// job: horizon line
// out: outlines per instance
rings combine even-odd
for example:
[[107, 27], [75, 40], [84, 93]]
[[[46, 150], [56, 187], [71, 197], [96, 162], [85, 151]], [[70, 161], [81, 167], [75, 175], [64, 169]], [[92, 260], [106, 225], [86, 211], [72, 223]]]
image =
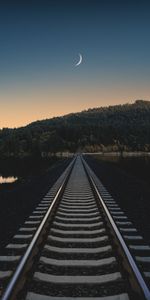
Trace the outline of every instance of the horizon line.
[[53, 119], [57, 118], [61, 118], [74, 114], [82, 113], [82, 112], [91, 110], [99, 108], [107, 108], [117, 106], [123, 106], [128, 104], [131, 105], [136, 103], [137, 101], [150, 102], [150, 100], [140, 99], [137, 99], [133, 100], [129, 102], [114, 104], [108, 105], [110, 104], [106, 105], [96, 106], [92, 108], [91, 107], [83, 109], [84, 110], [76, 111], [60, 115], [52, 116], [53, 117], [48, 117], [40, 119], [36, 119], [30, 122], [19, 126], [11, 127], [0, 127], [0, 130], [7, 129], [17, 129], [28, 126], [34, 123], [44, 121]]

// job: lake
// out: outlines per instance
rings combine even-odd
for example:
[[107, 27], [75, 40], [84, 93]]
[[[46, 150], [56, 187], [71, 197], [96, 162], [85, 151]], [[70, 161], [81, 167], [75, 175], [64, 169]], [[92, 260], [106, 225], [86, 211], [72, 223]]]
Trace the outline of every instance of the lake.
[[18, 160], [14, 159], [4, 160], [0, 160], [0, 177], [2, 177], [3, 183], [0, 184], [0, 249], [2, 250], [7, 243], [10, 242], [13, 236], [22, 225], [35, 208], [57, 179], [61, 174], [68, 164], [70, 160], [67, 160], [54, 158], [52, 159], [32, 159]]
[[87, 155], [86, 158], [88, 162], [95, 172], [98, 177], [114, 198], [122, 209], [126, 214], [138, 230], [140, 234], [144, 237], [148, 244], [150, 244], [150, 221], [149, 223], [150, 215], [150, 157], [127, 157], [111, 156], [91, 155]]
[[115, 166], [136, 177], [148, 183], [150, 183], [150, 156], [125, 156], [125, 157], [109, 155], [105, 156], [101, 155], [94, 155], [95, 158], [101, 161], [106, 162]]
[[28, 180], [29, 177], [33, 176], [37, 176], [43, 174], [58, 160], [57, 158], [43, 159], [35, 159], [31, 158], [21, 159], [9, 158], [11, 159], [0, 160], [0, 185], [1, 185], [5, 184], [5, 188], [6, 188], [6, 184], [16, 183], [21, 181]]
[[9, 177], [6, 177], [0, 176], [0, 184], [8, 183], [12, 183], [18, 180], [18, 178], [13, 176]]
[[[46, 159], [33, 159], [31, 158], [19, 160], [10, 158], [12, 159], [0, 160], [0, 184], [7, 183], [16, 183], [16, 181], [28, 178], [28, 176], [34, 176], [39, 175], [43, 173], [57, 160], [56, 158]], [[143, 156], [137, 157], [133, 156], [129, 157], [125, 157], [109, 155], [105, 156], [96, 154], [98, 155], [91, 155], [102, 162], [106, 162], [124, 170], [128, 173], [146, 182], [150, 183], [150, 156]]]

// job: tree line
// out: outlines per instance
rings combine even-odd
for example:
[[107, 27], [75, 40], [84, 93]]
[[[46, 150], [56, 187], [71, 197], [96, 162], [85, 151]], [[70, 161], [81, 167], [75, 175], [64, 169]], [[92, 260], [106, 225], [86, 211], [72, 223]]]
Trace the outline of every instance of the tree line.
[[60, 117], [34, 122], [24, 127], [11, 129], [7, 128], [0, 129], [0, 157], [17, 157], [53, 155], [59, 152], [71, 152], [82, 151], [86, 152], [109, 151], [150, 151], [150, 101], [138, 100], [131, 104], [117, 105], [113, 106], [96, 108], [83, 111], [79, 113], [75, 113]]

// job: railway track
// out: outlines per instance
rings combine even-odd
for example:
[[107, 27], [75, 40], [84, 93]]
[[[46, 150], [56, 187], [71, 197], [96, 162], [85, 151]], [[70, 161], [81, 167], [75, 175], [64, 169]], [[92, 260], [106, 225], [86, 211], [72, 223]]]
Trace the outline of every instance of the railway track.
[[77, 156], [71, 163], [52, 188], [42, 200], [33, 213], [13, 238], [12, 243], [8, 244], [4, 255], [0, 257], [1, 300], [15, 299], [22, 300], [109, 300], [150, 299], [149, 283], [150, 275], [150, 247], [144, 244], [142, 237], [138, 235], [137, 231], [99, 180], [81, 156]]

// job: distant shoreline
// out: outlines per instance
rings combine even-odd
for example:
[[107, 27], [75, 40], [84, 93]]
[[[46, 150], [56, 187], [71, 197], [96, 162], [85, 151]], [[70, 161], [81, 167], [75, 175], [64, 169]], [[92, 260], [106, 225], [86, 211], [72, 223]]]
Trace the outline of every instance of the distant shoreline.
[[95, 155], [108, 156], [112, 156], [127, 157], [139, 157], [146, 156], [150, 156], [150, 152], [144, 152], [140, 151], [130, 152], [122, 151], [124, 152], [114, 152], [110, 151], [112, 152], [103, 152], [87, 153], [81, 153], [84, 155]]

